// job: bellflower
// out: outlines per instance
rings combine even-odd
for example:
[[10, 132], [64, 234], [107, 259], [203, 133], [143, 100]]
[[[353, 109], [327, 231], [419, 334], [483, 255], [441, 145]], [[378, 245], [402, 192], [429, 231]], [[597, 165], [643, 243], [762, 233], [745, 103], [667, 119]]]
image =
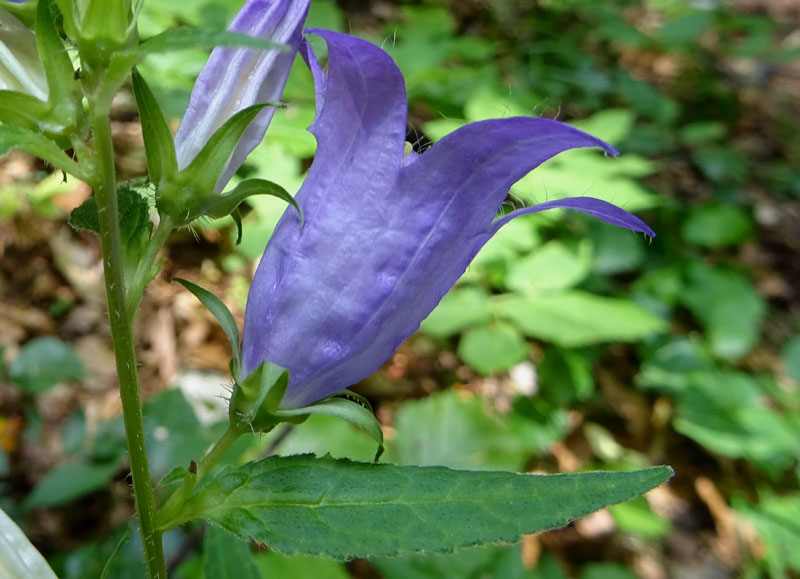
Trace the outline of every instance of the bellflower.
[[300, 49], [314, 75], [317, 116], [310, 128], [318, 143], [316, 158], [296, 198], [304, 213], [306, 223], [301, 230], [295, 210], [285, 211], [268, 243], [254, 279], [247, 303], [242, 347], [244, 370], [250, 373], [266, 360], [289, 370], [289, 385], [281, 406], [288, 409], [305, 406], [337, 392], [375, 372], [417, 328], [461, 275], [481, 247], [507, 222], [517, 216], [555, 208], [575, 209], [634, 231], [654, 234], [640, 219], [604, 201], [583, 197], [555, 200], [495, 217], [512, 184], [544, 161], [565, 150], [580, 147], [599, 147], [611, 154], [617, 153], [606, 143], [562, 123], [548, 119], [523, 117], [489, 120], [466, 125], [440, 140], [424, 153], [404, 155], [407, 113], [406, 93], [402, 74], [387, 53], [366, 41], [330, 31], [314, 30], [329, 45], [327, 75], [306, 43]]
[[[262, 38], [289, 46], [291, 50], [256, 50], [234, 47], [219, 47], [214, 50], [194, 85], [187, 110], [174, 137], [179, 170], [188, 166], [216, 130], [238, 111], [257, 103], [278, 102], [285, 85], [301, 39], [301, 31], [311, 0], [248, 0], [231, 23], [229, 30]], [[256, 118], [247, 129], [233, 151], [216, 185], [216, 192], [220, 192], [247, 156], [261, 141], [274, 113], [274, 107], [266, 107]]]

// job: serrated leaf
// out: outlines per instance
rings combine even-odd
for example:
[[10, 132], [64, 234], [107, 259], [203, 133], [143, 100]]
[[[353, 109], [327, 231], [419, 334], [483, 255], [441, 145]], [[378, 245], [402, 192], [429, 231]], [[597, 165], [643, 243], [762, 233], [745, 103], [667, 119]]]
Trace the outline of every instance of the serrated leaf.
[[540, 296], [534, 299], [521, 296], [505, 296], [496, 303], [496, 314], [512, 322], [528, 336], [545, 340], [569, 347], [574, 347], [610, 341], [634, 341], [666, 329], [666, 322], [632, 302], [622, 299], [597, 296], [574, 290], [566, 292]]
[[140, 117], [145, 148], [148, 172], [151, 182], [158, 185], [165, 179], [172, 179], [178, 169], [176, 154], [173, 137], [162, 111], [154, 95], [140, 73], [135, 68], [132, 73], [132, 85]]
[[4, 511], [0, 508], [0, 576], [9, 579], [23, 579], [27, 578], [48, 579], [57, 579], [57, 577], [39, 551], [33, 546], [24, 533]]
[[483, 375], [488, 375], [494, 372], [507, 370], [527, 357], [528, 351], [526, 342], [514, 326], [502, 322], [471, 328], [464, 333], [458, 347], [458, 353], [464, 362]]
[[74, 161], [53, 141], [41, 134], [26, 128], [4, 124], [0, 124], [0, 155], [5, 155], [11, 148], [27, 152], [38, 157], [69, 174], [83, 181], [89, 180], [90, 175], [83, 167]]
[[67, 223], [76, 230], [85, 230], [99, 235], [99, 222], [97, 212], [97, 205], [93, 196], [83, 201], [80, 205], [72, 210]]
[[262, 579], [262, 576], [254, 561], [254, 554], [248, 543], [226, 531], [209, 525], [206, 530], [203, 543], [203, 574], [206, 579]]
[[141, 42], [137, 49], [138, 53], [143, 56], [150, 54], [162, 52], [170, 52], [186, 49], [211, 49], [217, 46], [237, 46], [265, 50], [290, 50], [287, 45], [271, 42], [265, 39], [223, 29], [183, 26], [168, 30]]
[[668, 467], [656, 467], [630, 472], [598, 472], [542, 476], [504, 472], [460, 471], [439, 467], [405, 467], [383, 464], [370, 464], [301, 455], [288, 457], [273, 457], [222, 471], [200, 483], [175, 523], [202, 518], [244, 538], [253, 537], [276, 551], [291, 554], [326, 554], [338, 559], [392, 555], [422, 551], [450, 551], [458, 548], [494, 542], [519, 540], [523, 534], [560, 527], [572, 520], [606, 506], [633, 498], [668, 480], [674, 472]]
[[52, 336], [45, 336], [31, 340], [24, 345], [8, 369], [9, 377], [24, 390], [32, 394], [38, 394], [46, 391], [62, 382], [79, 380], [84, 377], [84, 370], [82, 362], [70, 345]]
[[234, 378], [239, 378], [235, 375], [241, 367], [240, 339], [238, 327], [234, 318], [227, 306], [216, 296], [207, 290], [187, 280], [179, 278], [173, 278], [198, 298], [201, 302], [217, 320], [231, 344], [235, 369]]

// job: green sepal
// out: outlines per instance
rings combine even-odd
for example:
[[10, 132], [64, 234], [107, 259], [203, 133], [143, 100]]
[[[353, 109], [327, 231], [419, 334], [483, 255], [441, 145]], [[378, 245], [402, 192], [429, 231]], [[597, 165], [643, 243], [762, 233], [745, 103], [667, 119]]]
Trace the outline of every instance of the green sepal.
[[132, 72], [132, 84], [141, 122], [146, 155], [148, 172], [151, 182], [158, 186], [165, 180], [172, 180], [177, 172], [178, 168], [173, 137], [163, 113], [154, 95], [140, 73], [134, 68]]
[[240, 212], [238, 207], [231, 212], [231, 216], [237, 228], [237, 236], [236, 243], [237, 247], [241, 242], [242, 240], [243, 230], [243, 225]]
[[214, 198], [220, 197], [214, 193], [214, 187], [219, 179], [231, 155], [248, 126], [263, 109], [269, 106], [276, 106], [275, 103], [260, 103], [246, 108], [236, 113], [214, 132], [210, 139], [189, 165], [179, 172], [174, 182], [165, 183], [158, 193], [157, 206], [159, 214], [171, 217], [179, 226], [184, 225], [205, 214], [209, 206], [215, 203]]
[[26, 128], [12, 125], [0, 124], [0, 156], [12, 149], [25, 151], [40, 158], [56, 167], [80, 180], [89, 181], [91, 174], [84, 165], [77, 163], [67, 155], [57, 143], [42, 134]]
[[240, 343], [238, 326], [232, 314], [225, 304], [214, 294], [194, 283], [181, 278], [175, 278], [173, 279], [182, 285], [201, 301], [201, 302], [217, 320], [227, 337], [231, 345], [233, 355], [231, 371], [235, 381], [239, 381], [241, 365]]
[[233, 189], [221, 195], [215, 195], [207, 197], [204, 202], [199, 204], [196, 210], [197, 216], [207, 216], [218, 219], [230, 215], [233, 219], [237, 227], [237, 236], [236, 245], [240, 244], [242, 237], [242, 221], [238, 208], [241, 202], [250, 196], [259, 195], [266, 195], [276, 197], [292, 205], [298, 213], [301, 229], [304, 222], [303, 213], [293, 196], [282, 187], [276, 183], [261, 179], [248, 179], [240, 183]]
[[112, 55], [125, 47], [130, 43], [129, 31], [129, 24], [131, 17], [130, 0], [89, 0], [81, 15], [78, 43], [82, 58], [92, 66], [101, 67], [104, 63], [108, 63]]
[[263, 109], [269, 106], [280, 106], [279, 103], [259, 103], [248, 107], [237, 112], [215, 131], [209, 140], [193, 160], [182, 172], [195, 184], [202, 186], [211, 183], [216, 184], [227, 162], [243, 134], [250, 124]]
[[55, 26], [53, 10], [58, 10], [53, 0], [39, 0], [38, 4], [35, 33], [38, 51], [44, 68], [48, 84], [50, 112], [40, 123], [41, 129], [54, 135], [67, 136], [78, 130], [83, 123], [83, 108], [73, 65], [65, 46]]
[[285, 51], [290, 49], [287, 45], [271, 42], [265, 39], [222, 29], [199, 27], [182, 26], [168, 30], [141, 42], [137, 50], [142, 57], [148, 54], [168, 52], [186, 49], [212, 49], [217, 46], [235, 46], [265, 50], [276, 50]]
[[278, 424], [282, 422], [289, 422], [295, 424], [303, 422], [308, 416], [281, 418], [275, 415], [288, 387], [289, 375], [288, 371], [281, 367], [266, 361], [260, 364], [258, 368], [242, 380], [237, 380], [232, 395], [229, 410], [229, 419], [234, 428], [241, 430], [250, 429], [255, 432], [269, 432]]
[[377, 462], [384, 452], [383, 437], [381, 426], [374, 413], [371, 405], [367, 399], [349, 390], [345, 389], [338, 394], [309, 406], [297, 409], [285, 410], [279, 410], [275, 413], [277, 417], [283, 418], [300, 417], [307, 417], [314, 414], [319, 414], [337, 417], [347, 421], [361, 429], [373, 438], [379, 444], [373, 461]]

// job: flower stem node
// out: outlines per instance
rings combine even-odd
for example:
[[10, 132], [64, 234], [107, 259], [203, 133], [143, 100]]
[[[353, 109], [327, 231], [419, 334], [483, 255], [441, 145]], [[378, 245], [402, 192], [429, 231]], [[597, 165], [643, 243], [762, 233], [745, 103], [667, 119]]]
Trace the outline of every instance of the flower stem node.
[[300, 424], [316, 413], [343, 419], [360, 428], [372, 437], [378, 444], [375, 460], [379, 459], [383, 452], [383, 437], [382, 430], [367, 399], [349, 390], [343, 390], [334, 395], [302, 408], [280, 408], [289, 383], [289, 371], [269, 362], [263, 362], [257, 369], [246, 377], [240, 384], [235, 384], [229, 410], [230, 426], [237, 431], [269, 432], [281, 423]]

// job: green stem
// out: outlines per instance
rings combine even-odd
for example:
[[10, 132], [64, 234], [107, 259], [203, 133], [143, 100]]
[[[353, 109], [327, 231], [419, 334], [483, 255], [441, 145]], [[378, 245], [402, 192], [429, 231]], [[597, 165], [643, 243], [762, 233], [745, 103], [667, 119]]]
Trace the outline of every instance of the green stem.
[[160, 510], [158, 518], [158, 529], [162, 532], [173, 527], [177, 517], [196, 484], [200, 480], [212, 469], [243, 432], [230, 424], [222, 437], [206, 452], [195, 468], [194, 472], [190, 472], [184, 479], [180, 487], [169, 497]]
[[148, 467], [131, 319], [126, 311], [126, 295], [124, 283], [122, 242], [120, 232], [113, 145], [109, 115], [110, 101], [90, 102], [94, 139], [96, 173], [92, 182], [97, 206], [111, 334], [114, 348], [135, 502], [140, 531], [142, 536], [147, 568], [151, 579], [167, 579], [166, 569], [160, 532], [156, 531], [156, 515], [155, 500]]

